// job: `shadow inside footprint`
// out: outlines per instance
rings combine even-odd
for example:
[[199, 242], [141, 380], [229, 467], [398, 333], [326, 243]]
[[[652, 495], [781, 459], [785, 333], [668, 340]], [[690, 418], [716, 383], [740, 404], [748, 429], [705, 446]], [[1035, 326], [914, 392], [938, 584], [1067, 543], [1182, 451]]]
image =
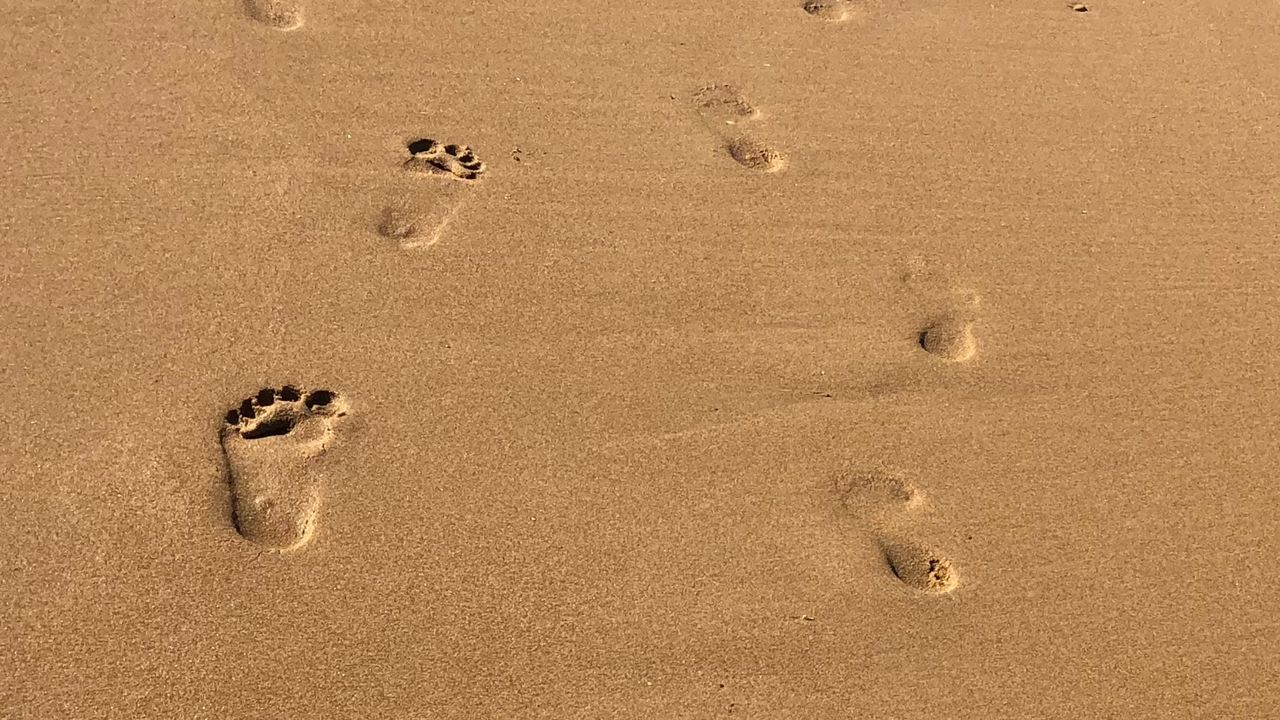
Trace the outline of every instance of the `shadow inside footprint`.
[[302, 26], [304, 22], [304, 12], [300, 0], [244, 0], [246, 10], [250, 17], [259, 22], [278, 30], [285, 31], [294, 30]]
[[919, 591], [937, 594], [952, 592], [959, 585], [959, 574], [951, 560], [935, 548], [911, 540], [887, 540], [881, 542], [881, 548], [887, 563], [894, 576], [907, 585]]
[[485, 164], [478, 159], [470, 147], [456, 144], [442, 144], [430, 138], [422, 138], [411, 141], [406, 145], [411, 157], [403, 163], [407, 170], [424, 174], [447, 175], [465, 181], [478, 181], [486, 170]]
[[974, 322], [959, 316], [947, 315], [931, 322], [919, 335], [919, 345], [925, 351], [943, 360], [950, 362], [964, 362], [973, 358], [977, 353], [977, 344], [974, 332]]
[[854, 5], [850, 0], [809, 0], [802, 5], [802, 9], [811, 16], [830, 22], [841, 22], [846, 21], [856, 16], [863, 14], [862, 8]]
[[783, 154], [751, 138], [741, 137], [730, 141], [726, 147], [727, 152], [739, 165], [755, 171], [772, 173], [782, 170], [786, 164], [786, 159]]
[[226, 458], [232, 499], [232, 520], [235, 528], [246, 539], [275, 550], [290, 550], [305, 544], [313, 532], [320, 505], [320, 479], [308, 461], [324, 452], [333, 440], [335, 421], [348, 413], [346, 401], [329, 390], [302, 391], [292, 385], [277, 389], [265, 388], [226, 413], [220, 441]]

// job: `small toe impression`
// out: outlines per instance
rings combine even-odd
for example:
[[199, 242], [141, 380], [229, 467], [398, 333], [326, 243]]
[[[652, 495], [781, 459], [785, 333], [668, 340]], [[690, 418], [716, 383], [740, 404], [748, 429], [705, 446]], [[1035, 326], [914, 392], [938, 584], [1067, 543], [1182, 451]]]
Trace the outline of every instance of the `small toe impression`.
[[936, 549], [914, 541], [886, 542], [882, 546], [887, 563], [895, 576], [905, 584], [920, 591], [935, 594], [949, 593], [959, 585], [959, 575], [952, 561]]

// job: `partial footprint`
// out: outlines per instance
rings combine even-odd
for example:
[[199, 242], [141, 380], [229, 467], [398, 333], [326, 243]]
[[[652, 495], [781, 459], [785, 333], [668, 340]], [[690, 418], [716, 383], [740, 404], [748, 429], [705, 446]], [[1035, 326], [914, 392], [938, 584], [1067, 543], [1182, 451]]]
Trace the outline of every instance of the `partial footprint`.
[[718, 84], [706, 86], [694, 92], [693, 101], [695, 110], [709, 130], [717, 136], [726, 154], [742, 167], [761, 172], [777, 172], [786, 167], [787, 160], [784, 154], [750, 135], [744, 125], [756, 121], [761, 114], [738, 89], [730, 85]]
[[244, 0], [245, 6], [250, 17], [277, 30], [285, 31], [294, 30], [302, 26], [304, 22], [304, 13], [301, 0]]
[[304, 545], [313, 534], [321, 500], [321, 480], [309, 461], [325, 451], [333, 439], [335, 422], [348, 413], [347, 401], [328, 390], [302, 391], [290, 385], [277, 390], [264, 389], [227, 413], [221, 433], [222, 446], [227, 460], [232, 498], [232, 519], [237, 531], [247, 539], [271, 549], [290, 550]]
[[776, 172], [782, 170], [786, 164], [786, 157], [779, 152], [749, 137], [740, 137], [727, 142], [726, 148], [730, 156], [741, 165], [750, 169], [763, 172]]
[[848, 510], [866, 518], [875, 519], [886, 513], [895, 513], [919, 508], [925, 503], [924, 492], [898, 472], [882, 468], [849, 470], [838, 475], [835, 480], [836, 491], [842, 505]]
[[959, 363], [971, 360], [978, 354], [978, 343], [975, 330], [982, 302], [982, 296], [970, 287], [958, 286], [947, 278], [945, 273], [927, 267], [923, 260], [912, 261], [912, 268], [902, 275], [903, 284], [916, 295], [921, 304], [935, 309], [925, 316], [916, 337], [920, 349], [943, 361]]
[[919, 334], [919, 343], [923, 350], [945, 361], [952, 362], [963, 362], [972, 359], [977, 353], [977, 344], [974, 333], [975, 322], [964, 314], [949, 313], [933, 319]]
[[959, 586], [959, 575], [952, 561], [938, 549], [910, 539], [895, 540], [882, 538], [879, 547], [884, 554], [888, 566], [896, 578], [916, 590], [931, 593], [949, 593]]
[[383, 237], [395, 241], [400, 249], [408, 250], [429, 247], [439, 242], [443, 237], [445, 231], [462, 207], [462, 200], [448, 200], [440, 204], [428, 205], [421, 203], [395, 202], [385, 206], [377, 226], [378, 233]]
[[851, 0], [809, 0], [800, 7], [809, 15], [828, 22], [842, 22], [857, 18], [858, 20], [866, 16], [866, 10], [862, 5]]
[[922, 490], [900, 473], [879, 469], [846, 471], [837, 476], [835, 483], [836, 494], [846, 514], [876, 538], [876, 543], [892, 576], [916, 590], [931, 593], [947, 593], [959, 587], [959, 574], [952, 560], [937, 548], [915, 539], [911, 527], [918, 524], [915, 518], [926, 509], [926, 499]]
[[486, 167], [468, 146], [452, 144], [442, 144], [430, 138], [424, 138], [410, 141], [407, 146], [410, 156], [404, 163], [404, 167], [410, 171], [425, 174], [451, 176], [462, 181], [477, 181], [484, 174]]
[[734, 125], [740, 122], [757, 118], [760, 112], [733, 86], [722, 84], [705, 86], [694, 92], [695, 108], [701, 118], [710, 125]]

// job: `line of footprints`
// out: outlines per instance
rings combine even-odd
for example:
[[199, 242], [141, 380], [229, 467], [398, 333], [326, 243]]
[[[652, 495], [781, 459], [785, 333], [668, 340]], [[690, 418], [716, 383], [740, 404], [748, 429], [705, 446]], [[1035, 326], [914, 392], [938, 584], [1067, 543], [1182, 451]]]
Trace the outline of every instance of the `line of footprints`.
[[[332, 390], [286, 386], [261, 390], [228, 411], [220, 433], [231, 497], [231, 523], [242, 537], [268, 549], [285, 552], [301, 548], [312, 538], [321, 513], [324, 475], [313, 461], [329, 449], [351, 407], [349, 399]], [[898, 474], [878, 470], [847, 473], [836, 480], [838, 502], [872, 532], [892, 575], [912, 588], [929, 593], [947, 593], [958, 587], [959, 575], [951, 560], [934, 547], [909, 538], [905, 526], [925, 505], [923, 492]], [[761, 114], [734, 86], [718, 83], [693, 92], [693, 109], [729, 157], [746, 169], [769, 173], [785, 169], [786, 156], [758, 139], [753, 129], [760, 124]], [[434, 245], [463, 203], [454, 196], [427, 205], [403, 198], [386, 206], [376, 230], [406, 250]], [[407, 140], [401, 166], [408, 174], [453, 179], [464, 185], [482, 180], [487, 166], [466, 145], [448, 144], [429, 138]], [[967, 362], [977, 354], [972, 313], [960, 312], [937, 315], [918, 333], [918, 348], [944, 362]], [[306, 17], [301, 0], [243, 0], [249, 17], [279, 31], [293, 31], [303, 26]], [[810, 0], [801, 7], [810, 16], [833, 22], [865, 17], [865, 7], [852, 0]]]
[[[350, 399], [334, 391], [287, 386], [263, 389], [226, 412], [220, 433], [231, 497], [231, 522], [238, 533], [246, 539], [271, 550], [288, 551], [303, 547], [314, 535], [321, 509], [325, 477], [313, 461], [327, 451], [336, 439], [341, 422], [351, 411]], [[923, 492], [900, 475], [879, 470], [850, 472], [837, 478], [835, 485], [840, 504], [855, 518], [868, 523], [893, 575], [912, 588], [929, 593], [946, 593], [956, 588], [960, 579], [952, 561], [934, 547], [907, 538], [903, 521], [925, 506]], [[919, 349], [945, 362], [964, 362], [977, 354], [972, 323], [947, 316], [933, 322], [920, 332]]]

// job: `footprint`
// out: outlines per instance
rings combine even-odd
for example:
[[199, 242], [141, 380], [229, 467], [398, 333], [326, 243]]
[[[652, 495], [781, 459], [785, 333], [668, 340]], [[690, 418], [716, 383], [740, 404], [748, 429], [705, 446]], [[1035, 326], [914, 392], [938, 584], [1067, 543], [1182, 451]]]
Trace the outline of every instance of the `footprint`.
[[403, 164], [406, 169], [416, 173], [436, 175], [447, 175], [465, 181], [475, 181], [480, 179], [486, 168], [485, 164], [479, 160], [468, 146], [452, 144], [442, 144], [430, 138], [412, 140], [406, 145], [410, 156]]
[[302, 26], [304, 22], [304, 13], [301, 0], [244, 0], [245, 7], [250, 17], [277, 30], [286, 31], [294, 30]]
[[843, 510], [873, 536], [889, 572], [893, 577], [916, 590], [934, 594], [949, 593], [960, 585], [960, 575], [953, 561], [936, 547], [915, 539], [910, 527], [916, 523], [911, 519], [927, 509], [925, 494], [918, 486], [899, 473], [883, 469], [849, 471], [838, 475], [835, 482], [836, 493]]
[[809, 15], [829, 22], [843, 22], [851, 19], [865, 17], [866, 11], [862, 6], [850, 0], [809, 0], [800, 7]]
[[702, 87], [694, 93], [695, 107], [700, 117], [706, 122], [712, 125], [724, 124], [731, 125], [747, 120], [755, 119], [759, 116], [759, 112], [735, 87], [723, 84]]
[[413, 241], [420, 237], [422, 230], [421, 216], [402, 204], [393, 204], [385, 208], [377, 228], [378, 233], [383, 237], [403, 243]]
[[377, 227], [377, 232], [383, 237], [395, 241], [400, 249], [409, 250], [433, 246], [441, 240], [446, 229], [460, 210], [463, 204], [460, 199], [447, 204], [443, 204], [430, 207], [421, 206], [415, 207], [403, 202], [390, 204], [385, 207]]
[[974, 321], [960, 314], [950, 313], [934, 319], [919, 333], [919, 344], [923, 350], [945, 361], [952, 362], [964, 362], [973, 358], [977, 353], [977, 345], [974, 333]]
[[708, 129], [718, 137], [726, 154], [742, 167], [761, 172], [776, 172], [785, 168], [787, 160], [784, 154], [750, 135], [742, 125], [757, 121], [761, 114], [736, 87], [724, 84], [704, 86], [693, 93], [693, 102], [695, 110]]
[[919, 509], [925, 502], [924, 492], [913, 483], [907, 480], [899, 473], [881, 468], [867, 470], [854, 470], [838, 475], [835, 482], [836, 491], [842, 505], [847, 509], [864, 517], [876, 517], [884, 513]]
[[912, 259], [909, 269], [901, 275], [904, 286], [914, 294], [920, 304], [934, 310], [925, 316], [915, 336], [919, 349], [943, 361], [957, 363], [970, 361], [978, 354], [978, 344], [975, 329], [983, 302], [981, 294], [968, 285], [958, 285], [948, 277], [949, 273], [931, 267], [922, 259]]
[[786, 158], [779, 152], [749, 137], [741, 137], [729, 141], [726, 146], [727, 151], [732, 158], [741, 165], [750, 169], [765, 172], [776, 172], [785, 168]]
[[887, 564], [894, 576], [905, 584], [919, 591], [938, 594], [951, 592], [959, 586], [959, 575], [952, 561], [937, 549], [910, 539], [898, 540], [881, 539], [880, 546]]
[[293, 386], [285, 386], [277, 390], [265, 388], [227, 413], [221, 433], [221, 441], [228, 467], [232, 499], [232, 517], [235, 528], [246, 539], [272, 549], [289, 550], [300, 547], [309, 540], [314, 530], [320, 504], [320, 480], [308, 462], [324, 452], [333, 440], [335, 422], [349, 412], [346, 400], [328, 390], [303, 391]]

